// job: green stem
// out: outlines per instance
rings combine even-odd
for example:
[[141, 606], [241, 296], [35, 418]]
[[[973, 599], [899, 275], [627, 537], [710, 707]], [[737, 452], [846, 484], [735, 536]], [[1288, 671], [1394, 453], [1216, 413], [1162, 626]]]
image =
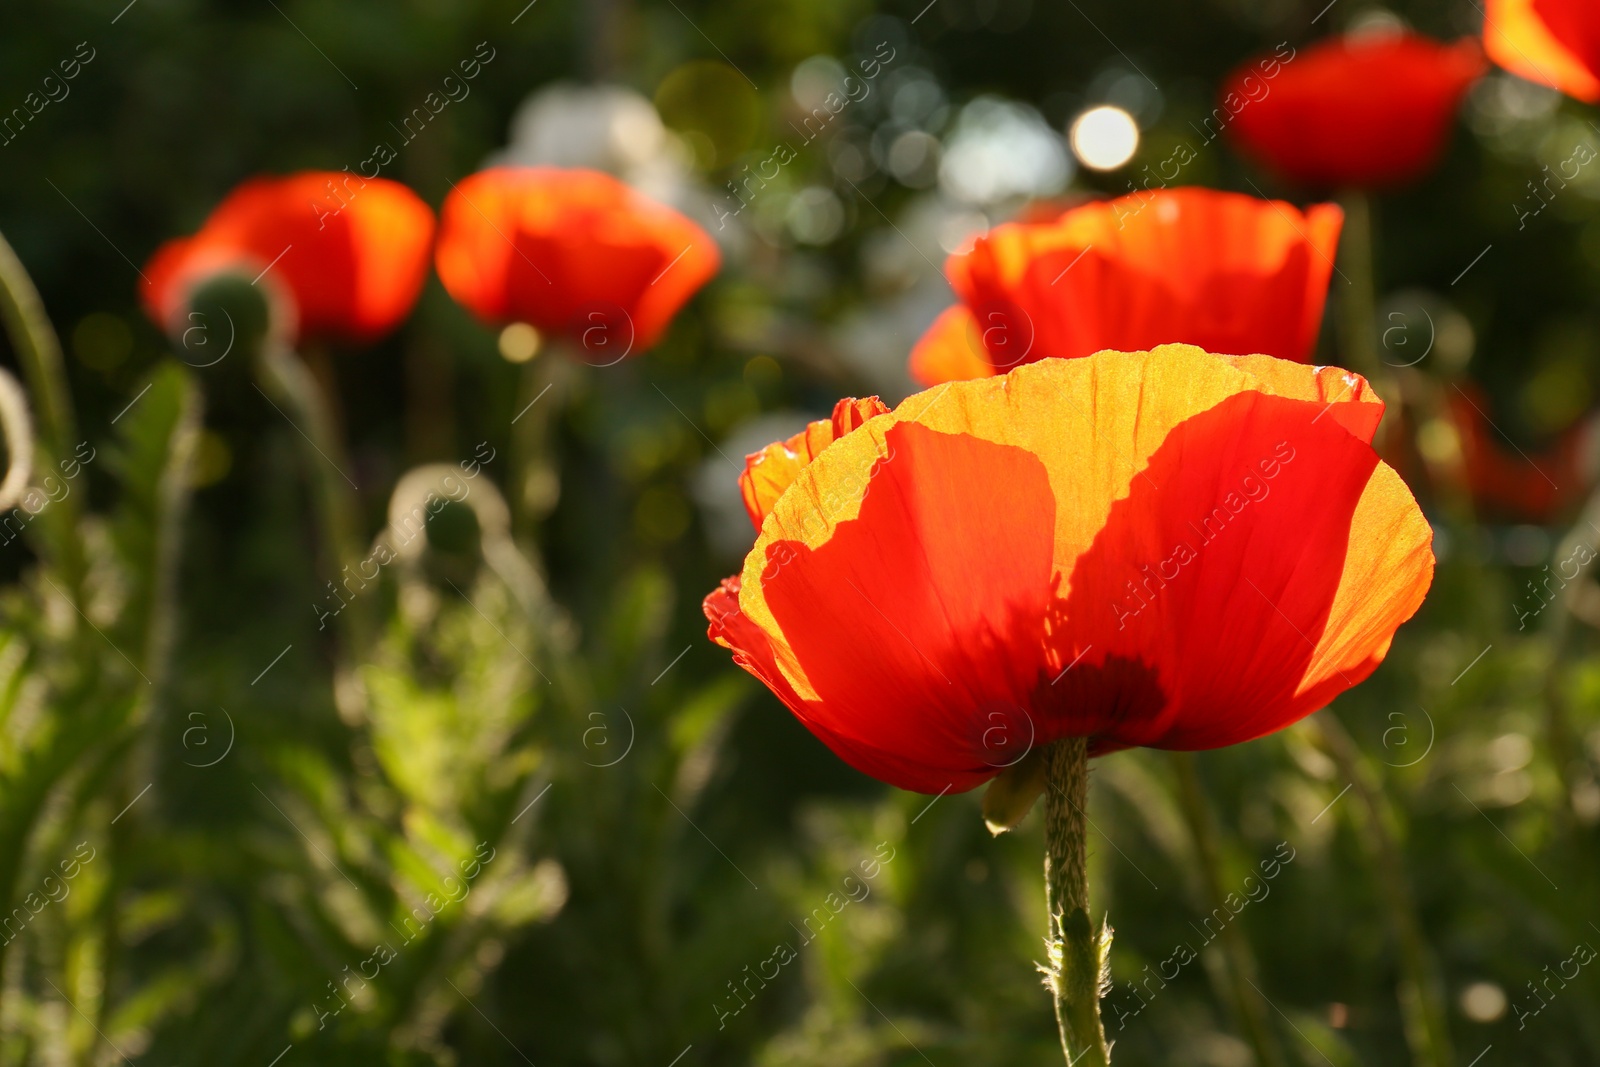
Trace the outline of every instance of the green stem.
[[203, 428], [204, 400], [192, 379], [185, 374], [180, 413], [169, 437], [166, 460], [157, 485], [156, 539], [151, 560], [151, 590], [148, 616], [146, 620], [144, 660], [153, 691], [149, 703], [153, 706], [162, 700], [167, 687], [177, 629], [178, 580], [182, 554], [184, 527], [192, 494], [193, 470]]
[[1045, 873], [1049, 929], [1049, 964], [1046, 983], [1051, 990], [1063, 1053], [1071, 1067], [1107, 1067], [1110, 1058], [1099, 1011], [1110, 939], [1108, 927], [1096, 933], [1088, 913], [1086, 806], [1089, 776], [1086, 738], [1056, 740], [1046, 751], [1046, 789], [1044, 819], [1047, 851]]
[[1433, 957], [1423, 936], [1410, 883], [1393, 826], [1394, 815], [1380, 787], [1373, 780], [1359, 757], [1355, 742], [1330, 707], [1310, 721], [1318, 729], [1325, 748], [1354, 787], [1354, 794], [1363, 812], [1367, 833], [1360, 835], [1377, 887], [1384, 898], [1387, 914], [1398, 951], [1401, 976], [1398, 995], [1407, 1042], [1417, 1067], [1450, 1067], [1455, 1062], [1441, 983]]
[[[258, 366], [265, 384], [287, 407], [286, 413], [305, 445], [303, 455], [335, 588], [350, 591], [341, 584], [348, 573], [356, 573], [361, 559], [356, 488], [350, 480], [351, 465], [337, 433], [332, 413], [310, 369], [291, 349], [270, 340], [261, 348]], [[346, 640], [345, 662], [359, 662], [368, 647], [372, 629], [367, 622], [371, 608], [357, 592], [337, 616]]]
[[[1544, 673], [1547, 737], [1558, 774], [1569, 801], [1560, 807], [1563, 829], [1569, 831], [1575, 826], [1571, 814], [1571, 798], [1580, 782], [1576, 772], [1586, 763], [1583, 747], [1576, 731], [1568, 719], [1563, 684], [1562, 660], [1569, 636], [1575, 596], [1588, 580], [1581, 576], [1566, 583], [1557, 594], [1546, 627], [1549, 651], [1549, 665]], [[1580, 546], [1596, 552], [1595, 530], [1600, 528], [1600, 487], [1588, 497], [1578, 519], [1557, 547], [1555, 560], [1571, 560]]]
[[13, 343], [38, 409], [40, 431], [54, 458], [62, 456], [75, 440], [74, 418], [60, 344], [47, 316], [40, 296], [25, 268], [8, 242], [0, 235], [0, 316]]
[[[21, 765], [7, 774], [0, 795], [0, 915], [11, 915], [20, 900], [17, 888], [34, 830], [40, 821], [57, 785], [88, 752], [123, 726], [132, 702], [100, 699], [98, 670], [93, 665], [71, 688], [55, 696], [52, 709], [62, 721], [73, 723], [73, 729], [58, 731], [41, 746], [29, 752]], [[20, 939], [13, 936], [9, 941], [0, 937], [0, 975], [8, 975], [7, 960], [11, 946]], [[0, 1002], [0, 1018], [5, 1016], [6, 1005]]]
[[338, 381], [331, 354], [326, 344], [320, 340], [310, 339], [299, 342], [297, 354], [316, 386], [332, 440], [339, 442], [346, 439], [346, 419], [338, 385]]
[[[1259, 1067], [1282, 1067], [1285, 1061], [1281, 1050], [1269, 1026], [1260, 1000], [1248, 986], [1258, 975], [1254, 956], [1239, 924], [1229, 923], [1223, 925], [1221, 943], [1224, 951], [1229, 989], [1241, 1028], [1248, 1039]], [[1219, 837], [1198, 772], [1194, 753], [1172, 752], [1169, 757], [1176, 773], [1180, 806], [1193, 839], [1207, 895], [1219, 905], [1228, 893], [1222, 878]]]
[[[9, 243], [0, 235], [0, 318], [12, 343], [37, 410], [37, 430], [42, 443], [34, 467], [49, 470], [72, 449], [77, 440], [71, 396], [67, 386], [61, 347], [36, 287]], [[65, 579], [73, 603], [81, 601], [82, 583], [87, 570], [87, 559], [79, 534], [77, 497], [70, 494], [51, 506], [47, 524], [55, 534], [44, 539], [58, 554], [52, 561]]]
[[553, 509], [559, 497], [559, 466], [553, 445], [556, 417], [563, 403], [573, 369], [558, 344], [551, 343], [521, 369], [519, 390], [513, 419], [508, 494], [512, 511], [512, 528], [519, 541], [527, 544], [534, 539], [538, 523]]
[[[1338, 302], [1342, 365], [1364, 376], [1386, 403], [1395, 404], [1400, 400], [1394, 382], [1380, 361], [1376, 325], [1376, 283], [1374, 257], [1374, 228], [1371, 205], [1365, 193], [1348, 190], [1340, 199], [1345, 215], [1337, 277], [1345, 281]], [[1385, 420], [1374, 439], [1374, 445], [1381, 453], [1386, 426], [1390, 420]]]

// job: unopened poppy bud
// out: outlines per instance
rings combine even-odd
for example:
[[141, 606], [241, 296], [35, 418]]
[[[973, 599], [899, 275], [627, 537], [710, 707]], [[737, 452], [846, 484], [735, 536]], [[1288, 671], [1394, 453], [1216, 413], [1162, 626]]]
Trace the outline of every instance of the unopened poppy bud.
[[1046, 770], [1043, 747], [1035, 747], [1017, 763], [990, 781], [983, 798], [982, 809], [986, 826], [992, 835], [996, 836], [1013, 829], [1026, 817], [1046, 787]]
[[249, 278], [229, 272], [212, 276], [193, 288], [186, 302], [176, 307], [174, 320], [167, 325], [175, 354], [191, 367], [201, 368], [215, 366], [231, 355], [254, 353], [270, 337], [293, 336], [293, 303], [280, 293], [251, 285]]

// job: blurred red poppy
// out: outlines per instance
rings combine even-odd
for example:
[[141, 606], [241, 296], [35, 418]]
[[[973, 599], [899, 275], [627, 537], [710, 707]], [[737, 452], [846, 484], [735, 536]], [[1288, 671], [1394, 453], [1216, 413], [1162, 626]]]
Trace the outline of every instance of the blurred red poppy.
[[586, 359], [616, 360], [654, 345], [683, 305], [717, 272], [721, 256], [714, 241], [703, 229], [677, 211], [649, 199], [611, 176], [595, 171], [546, 167], [503, 167], [476, 173], [458, 184], [443, 205], [436, 268], [446, 289], [457, 301], [488, 323], [522, 322], [578, 342]]
[[1343, 216], [1335, 204], [1317, 205], [1303, 212], [1288, 204], [1196, 187], [1138, 193], [1069, 210], [1051, 223], [1002, 225], [977, 240], [971, 251], [948, 258], [945, 272], [962, 303], [942, 314], [911, 352], [911, 375], [924, 384], [988, 376], [1046, 357], [1077, 358], [1104, 350], [1137, 351], [1172, 342], [1195, 344], [1212, 352], [1271, 355], [1301, 361], [1311, 356], [1320, 324]]
[[1549, 86], [1586, 102], [1600, 102], [1600, 7], [1591, 0], [1488, 0], [1485, 14], [1484, 45], [1488, 56], [1498, 65], [1526, 79]]
[[1585, 497], [1595, 481], [1596, 425], [1588, 418], [1568, 428], [1548, 448], [1531, 456], [1504, 438], [1487, 413], [1491, 401], [1477, 388], [1458, 389], [1448, 397], [1449, 410], [1461, 445], [1461, 470], [1476, 509], [1485, 517], [1513, 522], [1546, 525], [1562, 520]]
[[219, 274], [232, 273], [252, 280], [278, 296], [273, 308], [291, 337], [325, 336], [368, 342], [393, 329], [410, 312], [425, 280], [435, 218], [426, 204], [405, 186], [383, 179], [364, 179], [346, 172], [307, 171], [288, 176], [253, 178], [234, 189], [213, 211], [197, 234], [161, 245], [146, 265], [140, 299], [151, 318], [169, 331], [183, 331], [194, 288]]
[[1383, 659], [1395, 629], [1417, 610], [1432, 579], [1431, 531], [1406, 486], [1369, 446], [1383, 408], [1363, 379], [1334, 368], [1315, 368], [1262, 356], [1222, 357], [1176, 344], [1149, 352], [1042, 361], [993, 379], [953, 383], [914, 396], [830, 443], [770, 505], [742, 571], [705, 599], [710, 634], [846, 762], [896, 786], [931, 793], [976, 787], [1037, 746], [1068, 736], [1087, 737], [1093, 754], [1133, 746], [1199, 750], [1241, 742], [1288, 726], [1367, 677]]
[[1225, 127], [1246, 154], [1290, 180], [1318, 188], [1384, 188], [1416, 180], [1433, 167], [1444, 149], [1457, 106], [1486, 65], [1480, 46], [1469, 38], [1449, 46], [1410, 32], [1332, 38], [1316, 43], [1282, 65], [1270, 81], [1259, 76], [1260, 60], [1241, 65], [1224, 83], [1220, 105], [1231, 117]]

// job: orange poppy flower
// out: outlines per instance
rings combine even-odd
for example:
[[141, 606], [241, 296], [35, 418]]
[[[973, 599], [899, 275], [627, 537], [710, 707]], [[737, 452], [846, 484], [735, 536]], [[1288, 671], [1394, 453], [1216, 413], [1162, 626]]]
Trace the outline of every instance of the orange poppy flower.
[[971, 251], [948, 258], [945, 272], [962, 303], [942, 314], [911, 352], [910, 373], [925, 385], [992, 375], [1044, 357], [1076, 358], [1104, 350], [1137, 351], [1172, 342], [1194, 344], [1209, 351], [1307, 360], [1315, 345], [1343, 218], [1336, 204], [1316, 205], [1303, 213], [1289, 204], [1194, 187], [1133, 194], [1072, 209], [1048, 224], [1004, 224], [977, 240]]
[[1131, 746], [1200, 750], [1250, 740], [1298, 721], [1371, 673], [1386, 654], [1393, 633], [1421, 604], [1432, 574], [1431, 531], [1406, 486], [1369, 446], [1383, 408], [1363, 379], [1334, 368], [1315, 368], [1263, 356], [1221, 357], [1173, 344], [1151, 351], [1038, 362], [993, 379], [956, 382], [914, 396], [829, 443], [783, 487], [774, 479], [758, 493], [765, 516], [744, 568], [705, 600], [710, 635], [851, 766], [897, 786], [929, 793], [973, 788], [1036, 747], [1069, 736], [1087, 737], [1093, 754]]
[[1313, 187], [1382, 188], [1410, 182], [1432, 169], [1443, 151], [1457, 106], [1487, 65], [1477, 42], [1468, 38], [1449, 46], [1414, 33], [1329, 38], [1308, 48], [1281, 66], [1270, 81], [1259, 76], [1260, 60], [1240, 66], [1224, 83], [1220, 106], [1231, 118], [1226, 127], [1243, 151], [1286, 178]]
[[1498, 65], [1526, 79], [1553, 87], [1571, 96], [1591, 103], [1600, 101], [1600, 9], [1590, 0], [1488, 0], [1484, 30], [1484, 46], [1489, 57]]
[[609, 175], [590, 170], [547, 167], [501, 167], [479, 172], [462, 181], [444, 202], [436, 266], [445, 288], [458, 302], [489, 323], [519, 321], [578, 342], [586, 359], [611, 362], [653, 346], [682, 306], [717, 272], [721, 256], [714, 241], [703, 229], [677, 211], [649, 199]]
[[365, 342], [391, 331], [410, 312], [425, 281], [435, 218], [426, 204], [405, 186], [385, 179], [364, 179], [346, 172], [307, 171], [284, 177], [259, 177], [239, 185], [218, 205], [195, 235], [170, 241], [159, 248], [146, 265], [140, 299], [153, 321], [169, 330], [183, 330], [194, 288], [219, 274], [234, 273], [254, 280], [276, 296], [275, 309], [291, 337], [330, 336]]

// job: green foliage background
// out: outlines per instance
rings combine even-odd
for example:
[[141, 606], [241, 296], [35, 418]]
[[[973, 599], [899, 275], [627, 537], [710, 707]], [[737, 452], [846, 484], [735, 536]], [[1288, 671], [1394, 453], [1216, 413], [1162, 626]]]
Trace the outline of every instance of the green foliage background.
[[[841, 764], [705, 638], [698, 600], [737, 564], [711, 546], [690, 485], [731, 432], [763, 411], [811, 410], [875, 387], [832, 350], [828, 325], [891, 297], [861, 266], [917, 193], [879, 172], [856, 186], [833, 178], [826, 149], [803, 151], [772, 200], [812, 183], [834, 188], [846, 210], [844, 230], [820, 248], [779, 237], [724, 271], [648, 356], [574, 376], [555, 433], [562, 493], [537, 538], [493, 564], [483, 515], [442, 514], [425, 555], [395, 567], [360, 609], [366, 636], [316, 626], [332, 562], [302, 441], [238, 359], [184, 368], [137, 308], [137, 266], [250, 174], [353, 165], [482, 41], [497, 51], [472, 91], [403, 152], [392, 173], [434, 204], [504, 142], [512, 110], [533, 89], [559, 79], [619, 81], [655, 98], [717, 187], [788, 135], [790, 70], [809, 55], [856, 55], [891, 37], [956, 106], [986, 92], [1033, 103], [1058, 130], [1118, 70], [1148, 74], [1165, 99], [1133, 165], [1073, 186], [1115, 194], [1192, 133], [1224, 72], [1253, 53], [1351, 24], [1370, 9], [1322, 2], [1014, 0], [708, 2], [699, 0], [280, 0], [9, 0], [0, 18], [0, 109], [15, 106], [84, 41], [96, 58], [0, 152], [0, 227], [39, 287], [65, 348], [76, 423], [33, 406], [52, 462], [85, 442], [96, 457], [0, 560], [0, 910], [33, 916], [0, 958], [0, 1060], [6, 1063], [319, 1064], [1036, 1064], [1060, 1054], [1037, 974], [1044, 924], [1038, 821], [991, 841], [972, 795], [929, 798], [890, 791]], [[1543, 987], [1538, 1015], [1531, 989], [1600, 934], [1600, 671], [1592, 628], [1555, 610], [1520, 630], [1515, 605], [1543, 562], [1506, 546], [1562, 539], [1474, 515], [1417, 489], [1442, 538], [1435, 590], [1374, 678], [1307, 724], [1194, 762], [1218, 852], [1216, 884], [1203, 876], [1180, 764], [1157, 752], [1118, 753], [1094, 773], [1093, 898], [1117, 930], [1107, 1019], [1118, 1064], [1250, 1064], [1240, 1011], [1259, 1013], [1283, 1064], [1576, 1064], [1600, 1063], [1600, 967]], [[1435, 175], [1377, 203], [1379, 292], [1424, 294], [1470, 323], [1469, 365], [1424, 360], [1415, 373], [1442, 388], [1462, 374], [1484, 385], [1514, 445], [1532, 452], [1589, 414], [1599, 373], [1600, 185], [1582, 184], [1523, 227], [1525, 184], [1595, 133], [1593, 109], [1547, 100], [1514, 122], [1493, 106], [1499, 75], [1480, 88]], [[330, 357], [366, 543], [406, 469], [486, 455], [480, 500], [504, 486], [521, 373], [432, 280], [409, 324], [379, 345]], [[1218, 945], [1164, 986], [1138, 984], [1285, 843], [1294, 857], [1231, 925], [1260, 999], [1242, 1010]], [[1183, 181], [1293, 197], [1222, 147], [1204, 152]], [[1477, 32], [1474, 2], [1418, 0], [1397, 13], [1441, 38]], [[666, 91], [692, 62], [720, 65], [726, 92]], [[1468, 1015], [1462, 994], [1487, 982], [1512, 1002], [1496, 1020]], [[61, 897], [33, 913], [25, 901], [91, 851]], [[346, 982], [384, 943], [394, 952], [371, 981]], [[793, 950], [774, 979], [749, 982], [782, 945]]]

